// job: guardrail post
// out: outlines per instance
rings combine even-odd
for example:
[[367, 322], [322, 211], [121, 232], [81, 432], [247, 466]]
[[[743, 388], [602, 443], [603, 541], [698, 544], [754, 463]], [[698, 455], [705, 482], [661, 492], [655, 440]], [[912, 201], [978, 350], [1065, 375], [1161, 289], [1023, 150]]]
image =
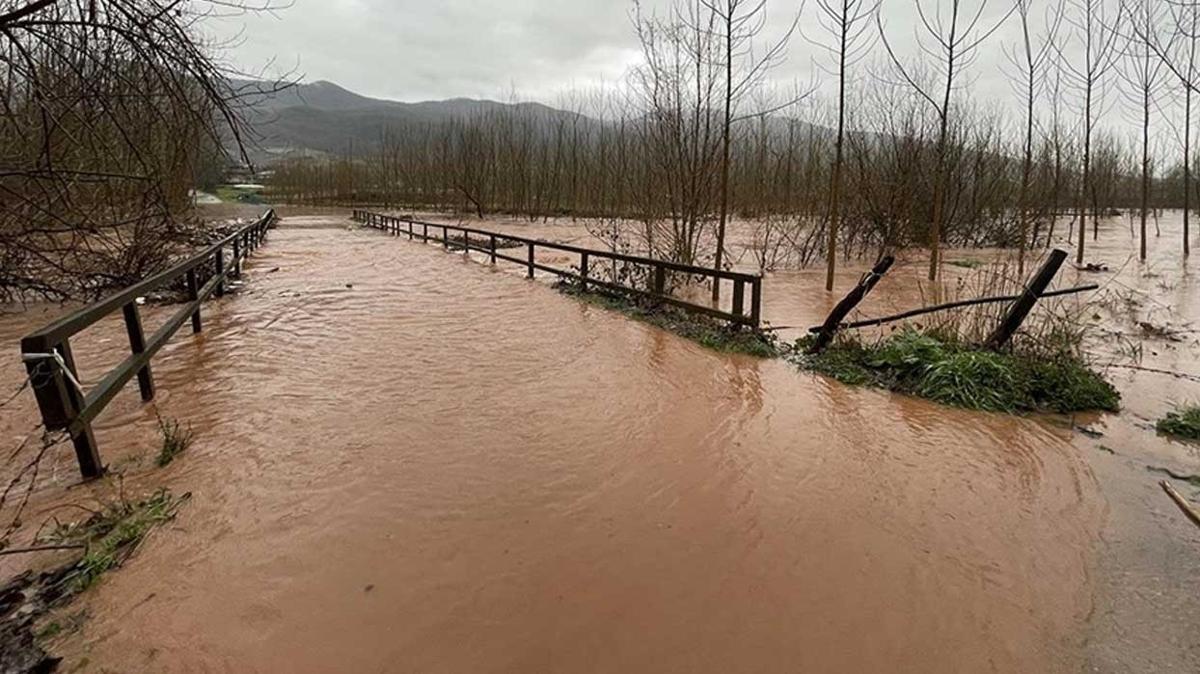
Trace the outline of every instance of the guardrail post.
[[[46, 431], [68, 430], [83, 406], [84, 397], [53, 357], [26, 361], [26, 366]], [[90, 423], [82, 423], [71, 435], [81, 474], [84, 479], [92, 479], [102, 476], [104, 469]], [[77, 380], [77, 372], [68, 339], [55, 346], [41, 339], [25, 338], [21, 346], [23, 353], [59, 354], [71, 376]]]
[[[145, 338], [138, 304], [134, 301], [126, 304], [123, 308], [124, 317], [132, 353], [137, 356], [145, 351]], [[142, 401], [151, 401], [155, 395], [155, 389], [149, 362], [136, 372]]]
[[496, 236], [493, 234], [489, 235], [489, 239], [490, 261], [492, 265], [496, 265]]
[[762, 285], [762, 277], [757, 277], [752, 281], [751, 290], [752, 294], [751, 299], [751, 310], [750, 323], [752, 327], [756, 329], [760, 327], [761, 323]]
[[187, 271], [187, 288], [190, 301], [196, 303], [195, 308], [191, 316], [191, 320], [193, 333], [199, 333], [202, 329], [202, 321], [200, 312], [199, 295], [198, 293], [199, 289], [195, 269]]
[[[742, 317], [744, 314], [744, 298], [745, 282], [740, 278], [734, 280], [733, 284], [732, 305], [732, 313], [737, 316]], [[721, 278], [714, 276], [714, 283], [719, 283]]]
[[653, 292], [656, 295], [661, 296], [665, 296], [665, 285], [666, 269], [660, 264], [655, 264]]
[[581, 284], [581, 289], [586, 292], [588, 288], [589, 264], [589, 254], [585, 252], [581, 254], [580, 268]]
[[528, 251], [528, 270], [527, 275], [529, 279], [533, 279], [535, 276], [535, 266], [534, 268], [535, 258], [534, 245], [531, 241], [527, 243]]

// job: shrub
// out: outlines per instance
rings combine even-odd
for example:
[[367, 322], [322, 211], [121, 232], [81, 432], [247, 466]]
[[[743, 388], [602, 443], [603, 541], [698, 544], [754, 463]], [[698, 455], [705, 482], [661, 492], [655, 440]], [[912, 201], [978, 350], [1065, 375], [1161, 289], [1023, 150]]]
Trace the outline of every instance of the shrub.
[[1156, 430], [1161, 433], [1187, 439], [1200, 441], [1200, 405], [1189, 405], [1169, 413], [1156, 423]]

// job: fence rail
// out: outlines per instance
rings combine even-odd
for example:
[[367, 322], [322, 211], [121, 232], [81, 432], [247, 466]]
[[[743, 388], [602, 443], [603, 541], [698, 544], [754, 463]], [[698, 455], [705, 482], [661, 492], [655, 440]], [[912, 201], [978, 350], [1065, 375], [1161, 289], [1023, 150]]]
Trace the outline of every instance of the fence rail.
[[[534, 278], [535, 271], [542, 271], [578, 282], [586, 289], [590, 286], [601, 287], [618, 292], [643, 296], [684, 310], [741, 325], [757, 328], [761, 325], [762, 276], [724, 270], [717, 270], [656, 259], [582, 247], [473, 228], [421, 221], [362, 210], [353, 210], [353, 220], [396, 236], [406, 236], [411, 240], [440, 242], [444, 248], [478, 252], [489, 256], [491, 263], [502, 260], [525, 266], [528, 278]], [[732, 284], [731, 311], [726, 311], [718, 307], [693, 303], [670, 295], [666, 284], [668, 272], [711, 279], [713, 283], [728, 282]], [[605, 260], [640, 266], [652, 271], [646, 289], [596, 277], [591, 271], [595, 260]], [[536, 256], [538, 248], [576, 254], [580, 260], [577, 270], [564, 269], [539, 263]], [[498, 245], [504, 242], [516, 243], [527, 250], [524, 258], [500, 252], [508, 248]], [[487, 246], [478, 245], [471, 240], [473, 236], [487, 241]], [[745, 305], [747, 287], [750, 295], [749, 311]]]
[[[155, 388], [150, 363], [154, 356], [189, 317], [195, 334], [201, 331], [201, 305], [210, 295], [224, 295], [225, 283], [231, 276], [240, 276], [242, 261], [263, 242], [276, 217], [271, 209], [256, 221], [241, 228], [174, 267], [65, 316], [21, 339], [22, 354], [46, 429], [51, 431], [66, 430], [72, 439], [83, 478], [99, 477], [104, 469], [90, 424], [136, 373], [142, 400], [148, 401], [154, 398]], [[130, 343], [130, 355], [103, 376], [91, 390], [83, 391], [70, 344], [71, 337], [118, 310], [122, 311]], [[147, 339], [144, 333], [137, 300], [181, 279], [185, 281], [189, 300]]]

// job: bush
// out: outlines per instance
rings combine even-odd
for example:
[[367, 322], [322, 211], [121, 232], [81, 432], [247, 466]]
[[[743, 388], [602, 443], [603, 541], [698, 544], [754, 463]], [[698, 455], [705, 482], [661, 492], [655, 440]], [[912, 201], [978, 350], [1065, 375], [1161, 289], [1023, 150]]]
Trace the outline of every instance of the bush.
[[1161, 433], [1187, 439], [1200, 441], [1200, 406], [1190, 405], [1169, 413], [1156, 423], [1156, 430]]

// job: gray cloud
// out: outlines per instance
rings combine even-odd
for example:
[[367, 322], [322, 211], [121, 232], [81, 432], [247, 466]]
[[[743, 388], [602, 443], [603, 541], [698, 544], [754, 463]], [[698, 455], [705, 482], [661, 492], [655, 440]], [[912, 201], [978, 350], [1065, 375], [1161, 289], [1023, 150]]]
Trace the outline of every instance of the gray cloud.
[[[276, 73], [294, 68], [308, 80], [329, 80], [365, 95], [408, 101], [462, 97], [539, 100], [553, 104], [562, 91], [619, 81], [640, 56], [631, 18], [632, 0], [445, 0], [437, 3], [412, 0], [295, 0], [295, 5], [274, 15], [256, 15], [216, 21], [210, 29], [222, 36], [243, 32], [243, 40], [230, 51], [229, 59], [242, 70], [256, 71], [273, 60]], [[1011, 19], [984, 44], [966, 74], [978, 105], [1007, 107], [1017, 98], [1005, 75], [1004, 44], [1015, 45], [1021, 32], [1017, 22]], [[918, 21], [912, 0], [884, 0], [882, 19], [892, 45], [903, 57], [915, 56]], [[797, 33], [791, 41], [786, 61], [771, 74], [776, 83], [810, 82], [818, 71], [814, 64], [829, 57]], [[799, 2], [770, 0], [767, 35], [779, 35], [794, 18]], [[803, 36], [820, 36], [812, 0], [800, 19]], [[994, 22], [1012, 7], [1008, 0], [991, 0], [983, 23]], [[669, 0], [644, 0], [650, 11], [661, 11]], [[1115, 110], [1105, 120], [1119, 124], [1121, 115]], [[883, 58], [883, 48], [877, 44], [873, 58]], [[970, 0], [971, 12], [979, 0]]]

